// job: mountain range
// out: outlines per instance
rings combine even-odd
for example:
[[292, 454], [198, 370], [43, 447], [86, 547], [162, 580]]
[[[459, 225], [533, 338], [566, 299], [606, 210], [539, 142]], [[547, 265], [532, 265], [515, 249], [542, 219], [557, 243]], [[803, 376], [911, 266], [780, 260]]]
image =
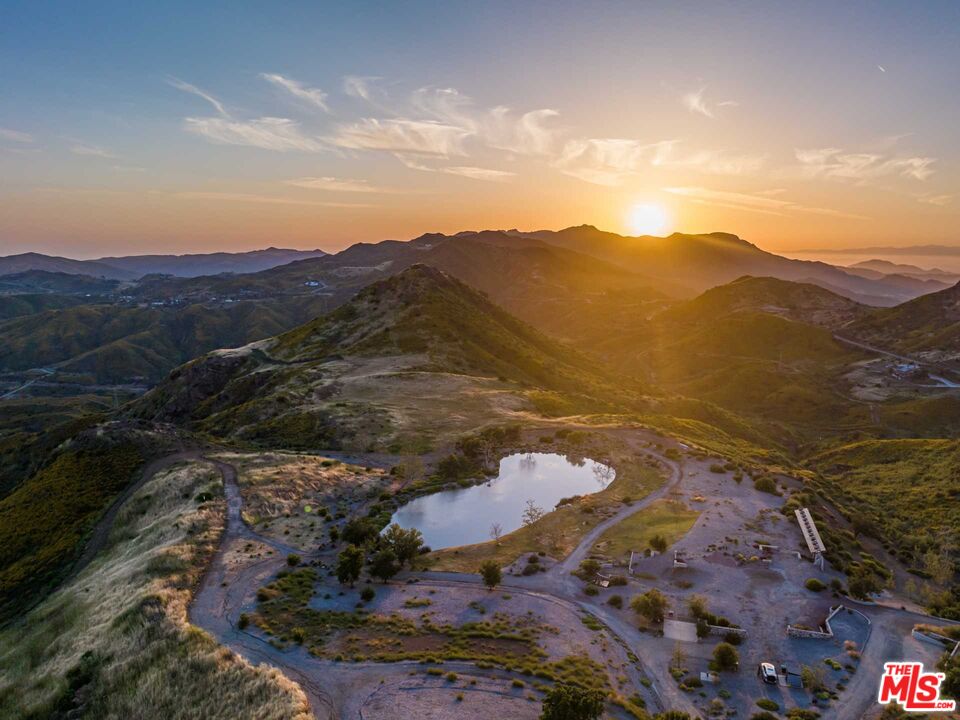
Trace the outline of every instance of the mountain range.
[[77, 260], [31, 252], [15, 255], [0, 257], [0, 276], [39, 270], [43, 271], [86, 275], [117, 280], [132, 280], [151, 274], [160, 274], [187, 277], [225, 273], [252, 273], [305, 258], [320, 257], [327, 253], [320, 250], [297, 250], [272, 248], [238, 253], [221, 252], [200, 254], [170, 255], [142, 255], [107, 257], [91, 260]]

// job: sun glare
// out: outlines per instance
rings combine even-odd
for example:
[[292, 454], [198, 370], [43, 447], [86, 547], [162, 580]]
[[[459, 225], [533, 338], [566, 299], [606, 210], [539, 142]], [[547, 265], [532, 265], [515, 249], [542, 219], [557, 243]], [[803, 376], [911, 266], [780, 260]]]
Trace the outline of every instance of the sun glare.
[[628, 216], [628, 224], [631, 232], [637, 235], [664, 235], [668, 227], [668, 216], [662, 207], [654, 204], [636, 204], [631, 207]]

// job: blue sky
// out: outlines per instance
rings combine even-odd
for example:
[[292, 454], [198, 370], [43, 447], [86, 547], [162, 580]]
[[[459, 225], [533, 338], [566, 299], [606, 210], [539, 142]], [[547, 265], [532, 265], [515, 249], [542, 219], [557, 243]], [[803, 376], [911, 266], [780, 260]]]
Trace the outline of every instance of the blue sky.
[[353, 241], [482, 227], [557, 227], [584, 222], [627, 232], [632, 205], [654, 204], [669, 218], [666, 229], [734, 231], [770, 249], [957, 241], [958, 68], [960, 64], [960, 4], [802, 3], [349, 3], [164, 3], [148, 8], [139, 3], [30, 3], [6, 3], [0, 47], [0, 251], [38, 250], [80, 256], [126, 252], [279, 245], [336, 248]]

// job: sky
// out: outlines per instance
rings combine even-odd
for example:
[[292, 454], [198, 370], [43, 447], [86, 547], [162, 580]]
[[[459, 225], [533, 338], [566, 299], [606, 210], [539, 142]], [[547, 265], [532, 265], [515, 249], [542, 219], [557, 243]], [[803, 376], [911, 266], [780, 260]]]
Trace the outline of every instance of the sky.
[[484, 228], [556, 229], [586, 223], [624, 234], [727, 231], [775, 252], [921, 244], [960, 245], [960, 97], [956, 84], [960, 55], [960, 3], [512, 2], [60, 3], [4, 2], [0, 36], [0, 255], [33, 251], [83, 258], [122, 254], [246, 250], [270, 246], [337, 250], [351, 243]]

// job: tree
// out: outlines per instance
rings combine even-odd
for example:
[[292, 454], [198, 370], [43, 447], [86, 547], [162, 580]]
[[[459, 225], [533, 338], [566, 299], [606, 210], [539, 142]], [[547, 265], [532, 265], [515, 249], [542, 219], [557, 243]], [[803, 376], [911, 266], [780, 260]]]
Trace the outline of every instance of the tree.
[[342, 583], [349, 583], [351, 587], [360, 576], [365, 558], [363, 550], [355, 545], [350, 545], [339, 554], [336, 570], [338, 580]]
[[369, 518], [364, 517], [351, 519], [344, 528], [341, 535], [344, 541], [350, 544], [358, 546], [363, 545], [377, 537], [377, 528]]
[[385, 583], [391, 578], [396, 575], [400, 568], [397, 562], [396, 555], [392, 549], [388, 547], [381, 550], [375, 554], [370, 564], [370, 574]]
[[425, 470], [424, 464], [422, 460], [419, 456], [408, 456], [403, 459], [401, 467], [402, 467], [403, 487], [406, 487], [418, 481], [424, 476]]
[[945, 677], [941, 685], [941, 691], [943, 695], [960, 700], [960, 655], [951, 658], [949, 653], [945, 653], [938, 662], [937, 669], [944, 673]]
[[490, 527], [490, 536], [496, 543], [498, 546], [500, 543], [500, 539], [503, 534], [503, 529], [501, 523], [493, 523]]
[[543, 702], [540, 720], [596, 720], [603, 713], [604, 705], [604, 694], [597, 690], [588, 690], [573, 685], [559, 684], [548, 690]]
[[416, 559], [423, 545], [423, 535], [417, 528], [404, 529], [394, 522], [384, 534], [383, 538], [387, 544], [393, 551], [401, 566]]
[[650, 538], [649, 544], [652, 549], [660, 553], [664, 552], [668, 548], [668, 544], [665, 538], [661, 534], [656, 534]]
[[692, 616], [699, 619], [705, 617], [707, 614], [707, 599], [700, 595], [692, 595], [688, 601], [688, 606]]
[[536, 505], [533, 499], [528, 499], [526, 502], [526, 508], [522, 515], [522, 524], [525, 526], [531, 525], [541, 519], [545, 514], [544, 509]]
[[631, 601], [630, 605], [631, 609], [651, 622], [662, 622], [669, 604], [668, 600], [658, 589], [654, 588], [641, 595], [635, 596]]
[[676, 641], [670, 663], [670, 668], [675, 668], [682, 671], [687, 660], [687, 656], [680, 643]]
[[815, 666], [801, 665], [801, 680], [805, 688], [812, 692], [817, 692], [826, 688], [826, 673], [823, 667]]
[[480, 567], [479, 572], [485, 585], [492, 591], [501, 581], [502, 575], [500, 567], [494, 560], [487, 560], [482, 563]]
[[720, 642], [714, 649], [713, 656], [717, 669], [731, 671], [735, 670], [739, 664], [739, 654], [735, 647], [729, 643], [725, 642]]
[[881, 585], [876, 576], [868, 569], [859, 566], [849, 577], [848, 584], [849, 593], [855, 598], [862, 599], [868, 599], [869, 595], [881, 591]]
[[928, 573], [933, 581], [939, 585], [946, 585], [953, 577], [955, 573], [954, 565], [947, 552], [938, 552], [934, 550], [930, 550], [924, 554], [923, 559], [924, 570]]

